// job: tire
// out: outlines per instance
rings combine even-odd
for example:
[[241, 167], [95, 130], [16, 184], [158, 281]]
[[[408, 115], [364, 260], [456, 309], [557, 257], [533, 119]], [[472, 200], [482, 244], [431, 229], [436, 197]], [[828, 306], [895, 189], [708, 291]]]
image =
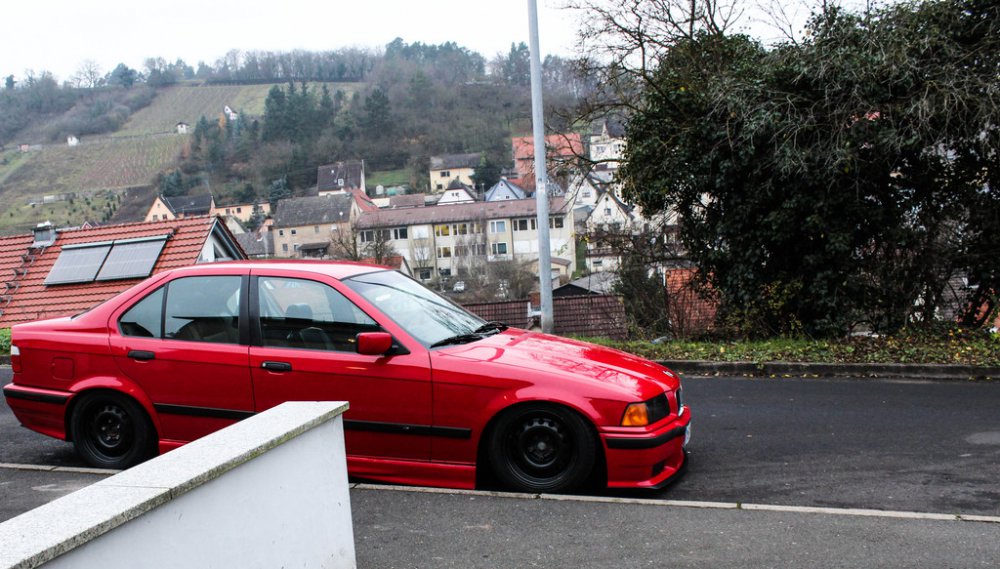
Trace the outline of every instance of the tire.
[[502, 485], [516, 491], [560, 493], [576, 490], [587, 482], [595, 466], [597, 438], [584, 420], [575, 413], [565, 408], [543, 404], [529, 404], [513, 408], [502, 415], [492, 429], [489, 439], [488, 458], [494, 473]]
[[131, 398], [111, 391], [84, 395], [72, 412], [71, 435], [78, 454], [90, 465], [97, 468], [114, 469], [125, 469], [144, 461], [152, 455], [155, 439], [152, 426], [144, 410]]

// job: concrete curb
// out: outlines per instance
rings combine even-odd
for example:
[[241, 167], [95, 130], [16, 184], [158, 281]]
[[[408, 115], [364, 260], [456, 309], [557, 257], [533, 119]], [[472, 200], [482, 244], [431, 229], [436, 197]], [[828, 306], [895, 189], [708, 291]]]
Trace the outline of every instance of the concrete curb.
[[[660, 360], [659, 363], [679, 373], [689, 375], [712, 375], [758, 377], [837, 377], [945, 380], [1000, 380], [1000, 368], [962, 365], [920, 364], [863, 364], [841, 363], [773, 362], [718, 362], [703, 360]], [[10, 357], [0, 354], [0, 366], [10, 366]]]
[[941, 380], [1000, 380], [1000, 368], [962, 365], [918, 364], [862, 364], [840, 363], [772, 362], [718, 362], [698, 360], [665, 360], [657, 362], [679, 373], [691, 375], [727, 375], [757, 377], [847, 377], [870, 378], [895, 378]]

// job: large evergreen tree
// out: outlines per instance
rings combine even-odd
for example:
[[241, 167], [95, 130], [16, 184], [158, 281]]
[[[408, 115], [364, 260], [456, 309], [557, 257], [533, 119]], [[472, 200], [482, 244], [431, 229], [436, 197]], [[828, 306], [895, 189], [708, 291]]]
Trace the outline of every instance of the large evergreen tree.
[[710, 287], [720, 294], [724, 310], [741, 328], [754, 333], [804, 332], [821, 335], [840, 334], [861, 322], [880, 330], [894, 330], [915, 319], [930, 320], [944, 308], [951, 277], [964, 276], [971, 286], [960, 292], [976, 295], [968, 318], [974, 320], [982, 303], [996, 303], [1000, 259], [995, 230], [1000, 214], [1000, 186], [996, 184], [1000, 143], [1000, 4], [970, 0], [935, 0], [883, 8], [859, 16], [831, 6], [813, 18], [806, 40], [768, 50], [748, 38], [709, 29], [676, 39], [661, 53], [628, 124], [628, 144], [622, 176], [627, 194], [649, 210], [677, 209], [683, 220], [681, 238]]

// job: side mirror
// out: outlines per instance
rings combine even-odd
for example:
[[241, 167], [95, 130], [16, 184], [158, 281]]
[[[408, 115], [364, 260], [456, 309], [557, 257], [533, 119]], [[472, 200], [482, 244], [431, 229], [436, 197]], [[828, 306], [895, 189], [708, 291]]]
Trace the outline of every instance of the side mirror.
[[392, 349], [392, 344], [393, 340], [391, 334], [384, 332], [366, 332], [357, 335], [357, 353], [364, 355], [384, 355]]

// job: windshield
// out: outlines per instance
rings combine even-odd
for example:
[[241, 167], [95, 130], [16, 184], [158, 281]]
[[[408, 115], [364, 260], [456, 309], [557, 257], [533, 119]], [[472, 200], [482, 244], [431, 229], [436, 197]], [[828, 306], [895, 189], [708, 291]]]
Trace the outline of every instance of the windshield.
[[458, 337], [471, 341], [483, 337], [481, 330], [484, 320], [466, 311], [459, 306], [429, 290], [414, 280], [395, 271], [381, 271], [344, 279], [343, 283], [362, 296], [393, 320], [409, 334], [426, 346], [445, 345], [441, 342]]

